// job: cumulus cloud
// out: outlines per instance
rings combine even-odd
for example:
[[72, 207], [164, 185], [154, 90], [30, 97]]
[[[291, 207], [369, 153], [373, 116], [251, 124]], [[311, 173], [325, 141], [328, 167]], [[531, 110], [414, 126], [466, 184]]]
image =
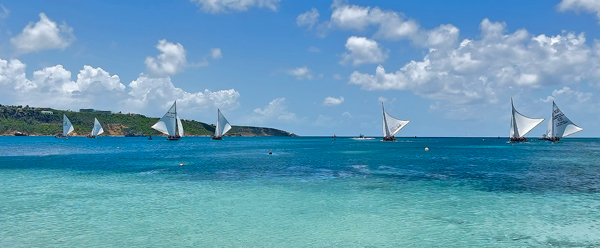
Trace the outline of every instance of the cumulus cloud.
[[561, 100], [570, 102], [575, 101], [580, 103], [587, 102], [591, 100], [593, 96], [593, 94], [588, 92], [584, 92], [573, 90], [569, 87], [565, 86], [563, 88], [559, 90], [557, 89], [553, 90], [552, 94], [545, 99], [539, 99], [543, 102], [548, 103], [553, 101], [557, 99], [557, 98]]
[[292, 113], [287, 110], [287, 103], [286, 99], [282, 97], [283, 98], [277, 98], [271, 101], [266, 107], [262, 108], [257, 108], [253, 111], [254, 115], [247, 119], [252, 123], [263, 123], [276, 120], [281, 121], [291, 121], [296, 119], [296, 114]]
[[335, 1], [332, 5], [332, 13], [329, 20], [317, 25], [322, 35], [328, 30], [344, 30], [364, 32], [368, 27], [376, 27], [376, 31], [373, 36], [374, 39], [399, 40], [409, 40], [416, 45], [426, 47], [441, 47], [452, 46], [458, 41], [459, 31], [456, 27], [450, 24], [444, 24], [430, 30], [424, 28], [415, 20], [406, 17], [403, 13], [390, 10], [384, 10], [378, 7], [351, 5], [344, 1]]
[[146, 66], [148, 71], [156, 75], [172, 75], [177, 73], [183, 70], [187, 65], [186, 52], [184, 48], [181, 44], [177, 43], [177, 44], [169, 42], [163, 39], [159, 41], [156, 47], [161, 53], [156, 58], [152, 57], [147, 57], [145, 61]]
[[233, 89], [212, 92], [208, 90], [201, 92], [187, 92], [180, 88], [174, 86], [169, 77], [154, 78], [144, 74], [130, 83], [128, 87], [122, 84], [118, 75], [112, 75], [101, 68], [86, 65], [78, 73], [74, 82], [72, 78], [72, 73], [60, 65], [48, 67], [33, 72], [31, 79], [27, 78], [25, 71], [26, 65], [17, 59], [7, 60], [0, 59], [0, 97], [6, 101], [15, 104], [52, 107], [64, 109], [93, 108], [129, 111], [155, 115], [160, 115], [170, 102], [177, 100], [181, 109], [200, 110], [215, 108], [236, 108], [238, 104], [239, 93]]
[[302, 27], [306, 26], [308, 28], [306, 29], [311, 29], [318, 23], [319, 13], [317, 9], [313, 8], [311, 8], [311, 10], [301, 14], [296, 18], [297, 26]]
[[307, 66], [303, 66], [305, 67], [300, 67], [290, 70], [287, 71], [288, 74], [296, 77], [297, 80], [302, 80], [306, 79], [310, 80], [314, 78], [313, 74], [312, 73], [308, 68]]
[[595, 13], [600, 22], [600, 1], [594, 0], [562, 0], [557, 6], [558, 10], [563, 12], [566, 11], [570, 10], [575, 11], [583, 11], [591, 13]]
[[24, 28], [20, 34], [10, 39], [12, 45], [18, 54], [22, 54], [53, 49], [64, 49], [70, 45], [75, 40], [75, 36], [73, 34], [73, 29], [64, 22], [60, 25], [48, 18], [44, 13], [39, 13], [40, 19], [37, 23], [31, 22]]
[[219, 48], [214, 48], [212, 49], [211, 50], [211, 55], [212, 59], [216, 60], [217, 59], [221, 59], [223, 57], [222, 54], [221, 49]]
[[364, 37], [360, 37], [353, 36], [347, 39], [345, 47], [349, 52], [342, 54], [342, 60], [339, 62], [342, 64], [352, 63], [352, 65], [357, 66], [363, 64], [381, 63], [385, 61], [388, 56], [388, 52], [381, 49], [376, 41], [368, 39]]
[[125, 106], [133, 110], [144, 109], [165, 109], [173, 100], [177, 100], [179, 108], [191, 110], [205, 110], [211, 108], [221, 108], [230, 109], [238, 107], [237, 99], [241, 95], [233, 89], [212, 92], [207, 89], [202, 92], [187, 92], [180, 88], [174, 86], [170, 77], [151, 77], [142, 73], [137, 79], [131, 82], [128, 86], [130, 89], [128, 98], [123, 101]]
[[277, 11], [280, 0], [189, 0], [193, 3], [200, 7], [202, 11], [215, 14], [219, 13], [242, 12], [248, 11], [251, 8], [265, 8], [269, 9], [273, 11]]
[[334, 98], [336, 97], [326, 97], [323, 102], [323, 106], [337, 106], [343, 103], [344, 101], [344, 97]]
[[506, 34], [506, 23], [493, 22], [485, 19], [480, 23], [481, 39], [477, 40], [464, 39], [457, 47], [445, 49], [431, 49], [422, 61], [411, 61], [395, 72], [387, 72], [380, 64], [372, 75], [356, 71], [351, 74], [349, 83], [359, 85], [366, 90], [410, 90], [423, 97], [460, 105], [465, 104], [495, 103], [503, 94], [512, 92], [516, 89], [524, 90], [540, 88], [544, 86], [578, 82], [585, 78], [598, 77], [593, 73], [598, 71], [599, 65], [598, 54], [585, 44], [584, 34], [564, 33], [556, 36], [532, 35], [523, 29]]

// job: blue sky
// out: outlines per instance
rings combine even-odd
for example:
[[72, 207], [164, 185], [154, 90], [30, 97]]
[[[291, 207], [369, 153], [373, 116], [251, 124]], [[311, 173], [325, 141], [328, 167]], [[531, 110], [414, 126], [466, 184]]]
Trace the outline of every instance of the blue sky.
[[[392, 116], [412, 121], [397, 136], [508, 136], [510, 124], [510, 98], [514, 97], [516, 109], [527, 116], [549, 118], [553, 99], [572, 121], [586, 130], [573, 136], [586, 137], [600, 136], [600, 51], [600, 1], [567, 0], [555, 1], [387, 1], [186, 0], [173, 1], [0, 1], [0, 104], [18, 104], [66, 109], [92, 108], [139, 113], [159, 118], [176, 98], [180, 116], [214, 124], [218, 107], [233, 125], [252, 125], [273, 127], [303, 135], [381, 135], [381, 101]], [[545, 130], [545, 121], [528, 136], [540, 136]]]

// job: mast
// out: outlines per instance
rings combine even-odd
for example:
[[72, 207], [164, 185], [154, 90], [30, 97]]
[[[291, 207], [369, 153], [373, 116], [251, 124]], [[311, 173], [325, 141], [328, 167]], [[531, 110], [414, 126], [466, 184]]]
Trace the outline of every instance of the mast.
[[555, 103], [553, 100], [552, 113], [552, 121], [551, 119], [552, 124], [551, 139], [554, 139], [554, 128], [555, 130], [554, 125], [554, 109]]
[[175, 120], [174, 118], [175, 124], [175, 132], [174, 136], [177, 136], [178, 135], [178, 131], [177, 118], [178, 118], [177, 114], [176, 105], [176, 100], [174, 103], [175, 109], [174, 107], [175, 111], [174, 110], [175, 114]]
[[215, 137], [219, 138], [221, 135], [219, 130], [220, 128], [220, 109], [218, 109], [218, 115], [215, 132]]
[[515, 110], [513, 100], [511, 97], [511, 101], [512, 113], [511, 118], [513, 131], [513, 135], [516, 137], [518, 137], [519, 136], [515, 118]]

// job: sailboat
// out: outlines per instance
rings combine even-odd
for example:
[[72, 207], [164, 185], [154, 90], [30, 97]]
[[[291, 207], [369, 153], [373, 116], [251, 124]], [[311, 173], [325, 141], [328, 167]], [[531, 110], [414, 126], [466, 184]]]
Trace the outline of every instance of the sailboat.
[[222, 114], [220, 110], [218, 108], [218, 117], [217, 124], [215, 128], [215, 133], [213, 137], [211, 138], [214, 140], [222, 140], [222, 136], [228, 131], [231, 129], [231, 126], [227, 120]]
[[176, 105], [176, 100], [165, 115], [156, 123], [151, 127], [154, 129], [164, 134], [168, 135], [167, 140], [178, 140], [184, 136], [184, 132], [182, 124], [180, 119], [177, 114]]
[[512, 114], [511, 117], [511, 125], [509, 142], [517, 142], [528, 141], [524, 136], [539, 124], [544, 121], [544, 118], [533, 118], [527, 117], [519, 113], [514, 107], [513, 101], [511, 97]]
[[55, 137], [68, 137], [69, 134], [74, 131], [74, 128], [72, 124], [65, 114], [63, 114], [63, 133], [61, 134], [56, 135]]
[[103, 133], [104, 133], [104, 131], [101, 125], [97, 119], [96, 117], [94, 120], [94, 126], [91, 133], [86, 137], [91, 138], [95, 138], [99, 135]]
[[410, 121], [408, 120], [401, 120], [393, 117], [388, 114], [387, 113], [384, 108], [383, 104], [382, 102], [383, 118], [383, 141], [394, 141], [396, 140], [394, 136], [395, 134], [407, 125]]
[[558, 142], [562, 138], [578, 132], [584, 129], [576, 125], [565, 116], [562, 112], [557, 106], [553, 100], [553, 108], [552, 113], [551, 120], [548, 124], [547, 132], [542, 139], [551, 141]]

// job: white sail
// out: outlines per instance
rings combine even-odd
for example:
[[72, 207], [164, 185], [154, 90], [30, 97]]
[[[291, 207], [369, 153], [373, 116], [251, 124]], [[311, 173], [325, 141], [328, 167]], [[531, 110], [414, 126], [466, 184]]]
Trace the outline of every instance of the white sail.
[[164, 134], [171, 136], [175, 136], [176, 134], [177, 117], [176, 108], [176, 102], [174, 102], [174, 103], [164, 116], [155, 124], [151, 127], [154, 129], [163, 133]]
[[562, 138], [583, 130], [584, 129], [576, 125], [566, 117], [553, 101], [553, 115], [552, 113], [553, 118], [551, 122], [553, 123], [551, 133], [551, 137], [555, 137]]
[[225, 133], [231, 129], [231, 126], [227, 120], [222, 114], [220, 110], [218, 108], [218, 116], [217, 125], [215, 129], [215, 137], [219, 138], [220, 137], [225, 134]]
[[183, 137], [184, 135], [184, 131], [181, 120], [177, 115], [177, 121], [178, 133], [180, 137]]
[[518, 138], [523, 137], [534, 128], [542, 122], [544, 121], [544, 118], [530, 118], [523, 115], [518, 112], [514, 107], [514, 105], [511, 98], [512, 113], [511, 122], [510, 137], [514, 138]]
[[383, 104], [382, 103], [383, 115], [383, 122], [382, 126], [383, 130], [383, 136], [385, 137], [389, 137], [393, 136], [399, 131], [407, 125], [410, 121], [406, 120], [402, 120], [395, 118], [388, 114], [387, 113], [383, 108]]
[[63, 114], [63, 136], [66, 136], [73, 131], [74, 131], [74, 128], [72, 124], [65, 114]]
[[548, 123], [546, 135], [547, 138], [551, 138], [552, 136], [552, 129], [553, 131], [552, 122], [552, 115], [551, 118], [549, 122]]
[[93, 129], [91, 133], [92, 136], [97, 136], [103, 133], [104, 133], [104, 131], [101, 125], [97, 119], [98, 118], [95, 118], [94, 125]]

